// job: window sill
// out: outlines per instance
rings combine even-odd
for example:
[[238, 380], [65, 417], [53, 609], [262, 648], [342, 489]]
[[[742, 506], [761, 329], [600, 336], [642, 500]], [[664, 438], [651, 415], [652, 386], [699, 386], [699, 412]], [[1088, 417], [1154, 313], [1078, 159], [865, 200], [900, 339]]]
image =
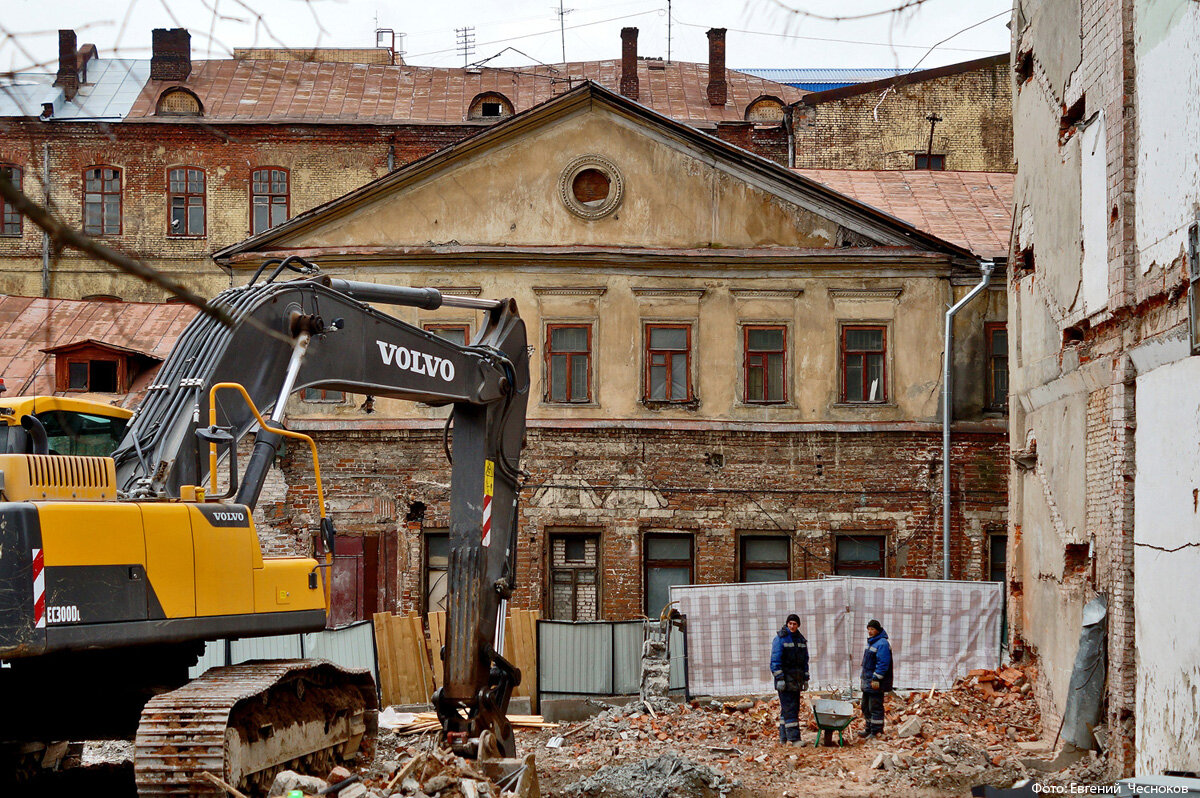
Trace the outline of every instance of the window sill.
[[697, 397], [686, 401], [654, 400], [642, 399], [641, 404], [648, 409], [653, 410], [662, 410], [681, 409], [695, 411], [699, 409], [700, 401]]
[[831, 406], [835, 408], [861, 409], [882, 408], [895, 408], [899, 406], [893, 402], [837, 402]]
[[198, 235], [174, 234], [168, 233], [165, 237], [169, 240], [204, 240], [208, 237], [206, 234]]
[[755, 408], [753, 409], [766, 408], [795, 409], [798, 406], [794, 403], [789, 401], [769, 402], [755, 402], [737, 401], [736, 406], [742, 408]]
[[539, 400], [539, 407], [553, 409], [569, 409], [573, 408], [594, 409], [600, 408], [599, 403], [595, 401], [583, 402], [556, 402], [545, 400]]

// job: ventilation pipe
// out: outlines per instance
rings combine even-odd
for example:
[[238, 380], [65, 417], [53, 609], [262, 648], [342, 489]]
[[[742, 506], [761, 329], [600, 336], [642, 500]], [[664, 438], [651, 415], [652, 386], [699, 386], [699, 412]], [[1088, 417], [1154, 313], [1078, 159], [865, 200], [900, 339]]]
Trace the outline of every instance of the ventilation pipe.
[[950, 466], [952, 409], [953, 405], [953, 375], [952, 368], [953, 320], [956, 314], [970, 303], [975, 297], [989, 286], [995, 263], [991, 261], [980, 261], [982, 277], [980, 282], [965, 296], [946, 311], [944, 333], [943, 370], [942, 470], [943, 492], [942, 501], [943, 523], [942, 538], [943, 560], [942, 579], [950, 579], [950, 536], [951, 470]]

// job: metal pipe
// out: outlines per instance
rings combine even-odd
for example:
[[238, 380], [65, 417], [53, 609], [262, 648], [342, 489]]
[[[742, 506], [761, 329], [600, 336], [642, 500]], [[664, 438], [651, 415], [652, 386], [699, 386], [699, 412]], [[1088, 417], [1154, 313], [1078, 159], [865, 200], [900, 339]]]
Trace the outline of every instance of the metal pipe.
[[[942, 474], [943, 489], [942, 503], [943, 523], [942, 538], [943, 558], [942, 579], [950, 579], [950, 506], [951, 480], [950, 457], [953, 391], [952, 354], [953, 332], [952, 327], [954, 316], [984, 290], [989, 286], [993, 270], [995, 265], [993, 261], [981, 261], [980, 266], [982, 274], [981, 281], [965, 296], [947, 310], [945, 315], [943, 365]], [[953, 290], [951, 285], [951, 299]]]

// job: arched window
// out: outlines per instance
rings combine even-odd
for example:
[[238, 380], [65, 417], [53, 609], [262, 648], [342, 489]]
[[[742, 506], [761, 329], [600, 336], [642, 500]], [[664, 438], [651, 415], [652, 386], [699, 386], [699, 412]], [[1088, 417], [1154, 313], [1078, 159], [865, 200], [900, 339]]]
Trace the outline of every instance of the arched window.
[[156, 104], [156, 115], [175, 116], [196, 116], [204, 114], [202, 104], [197, 96], [188, 89], [175, 87], [164, 90], [160, 95]]
[[511, 116], [514, 112], [512, 104], [504, 95], [496, 92], [485, 92], [476, 96], [471, 102], [468, 113], [468, 120], [497, 120]]
[[761, 95], [748, 105], [745, 114], [745, 121], [767, 123], [778, 123], [783, 121], [784, 115], [784, 104], [782, 100], [776, 97], [768, 95]]
[[204, 170], [194, 167], [175, 167], [167, 170], [167, 195], [169, 218], [168, 236], [176, 236], [203, 237], [206, 232], [206, 179]]
[[251, 171], [251, 234], [256, 235], [282, 223], [289, 218], [290, 194], [290, 176], [288, 170], [276, 167], [268, 167]]
[[85, 233], [97, 236], [120, 235], [122, 225], [122, 174], [120, 169], [113, 166], [101, 165], [85, 169], [83, 176], [83, 225]]

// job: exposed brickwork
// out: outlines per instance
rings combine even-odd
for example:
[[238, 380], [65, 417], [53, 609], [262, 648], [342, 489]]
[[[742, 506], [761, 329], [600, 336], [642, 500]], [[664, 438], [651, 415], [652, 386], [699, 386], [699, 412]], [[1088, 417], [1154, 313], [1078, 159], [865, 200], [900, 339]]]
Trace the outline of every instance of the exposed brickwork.
[[[154, 266], [208, 296], [228, 285], [228, 277], [210, 260], [209, 253], [250, 236], [250, 172], [261, 167], [285, 168], [290, 172], [290, 216], [295, 216], [387, 173], [389, 151], [396, 167], [415, 160], [479, 131], [472, 125], [340, 125], [318, 126], [288, 125], [205, 126], [190, 124], [125, 124], [102, 128], [82, 123], [43, 124], [36, 121], [0, 119], [0, 162], [21, 166], [25, 192], [41, 201], [44, 145], [49, 144], [52, 207], [68, 225], [78, 228], [82, 221], [82, 174], [86, 168], [103, 164], [122, 169], [122, 233], [104, 238], [105, 242]], [[70, 249], [59, 254], [52, 265], [51, 295], [67, 299], [107, 293], [129, 300], [155, 301], [167, 298], [162, 290], [116, 274], [112, 268]], [[186, 165], [204, 169], [206, 180], [206, 236], [189, 238], [168, 235], [167, 168]], [[0, 237], [0, 267], [7, 293], [34, 296], [41, 295], [42, 244], [40, 230], [26, 219], [20, 238]]]
[[887, 169], [913, 169], [915, 153], [927, 152], [931, 123], [925, 118], [933, 112], [941, 117], [934, 130], [932, 153], [945, 155], [945, 169], [964, 171], [1013, 171], [1011, 94], [1009, 65], [1005, 62], [978, 69], [846, 97], [797, 107], [795, 119], [796, 168]]
[[[643, 614], [642, 546], [646, 533], [691, 534], [694, 547], [694, 580], [700, 583], [732, 582], [740, 579], [738, 541], [741, 534], [778, 534], [791, 539], [791, 578], [814, 578], [833, 571], [834, 542], [838, 534], [886, 534], [887, 574], [918, 579], [941, 575], [940, 433], [931, 432], [821, 432], [803, 433], [639, 431], [564, 431], [530, 428], [524, 465], [532, 475], [521, 497], [517, 605], [547, 611], [550, 537], [563, 529], [600, 534], [602, 618], [627, 619]], [[340, 532], [351, 535], [378, 528], [399, 530], [397, 589], [385, 601], [394, 611], [419, 611], [422, 577], [420, 530], [449, 527], [449, 480], [439, 431], [361, 431], [316, 434], [328, 499]], [[1007, 490], [1006, 447], [1003, 433], [957, 433], [953, 449], [952, 578], [979, 579], [987, 565], [986, 534], [1004, 528]], [[261, 531], [269, 551], [304, 551], [314, 517], [315, 493], [307, 452], [291, 448], [283, 461], [287, 499], [270, 501]], [[422, 523], [405, 525], [403, 515], [418, 501], [425, 507]], [[393, 502], [394, 518], [376, 515], [380, 499]], [[721, 467], [712, 466], [714, 452], [724, 455]]]

